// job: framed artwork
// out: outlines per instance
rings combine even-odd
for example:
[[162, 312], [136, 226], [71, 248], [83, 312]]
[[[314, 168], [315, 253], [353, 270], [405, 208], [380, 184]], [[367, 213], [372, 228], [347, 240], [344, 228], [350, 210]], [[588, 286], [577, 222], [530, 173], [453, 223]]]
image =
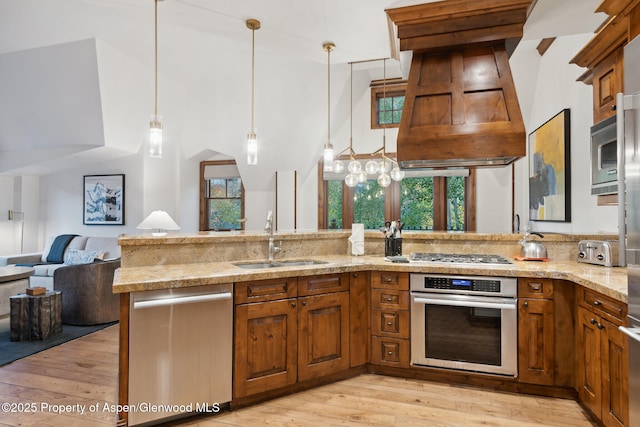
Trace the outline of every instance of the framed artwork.
[[570, 222], [571, 218], [570, 202], [571, 198], [570, 167], [570, 109], [564, 109], [530, 134], [528, 139], [529, 155], [529, 218], [534, 221], [545, 221]]
[[83, 185], [83, 224], [88, 225], [124, 225], [124, 190], [125, 178], [124, 174], [114, 174], [112, 175], [85, 175]]

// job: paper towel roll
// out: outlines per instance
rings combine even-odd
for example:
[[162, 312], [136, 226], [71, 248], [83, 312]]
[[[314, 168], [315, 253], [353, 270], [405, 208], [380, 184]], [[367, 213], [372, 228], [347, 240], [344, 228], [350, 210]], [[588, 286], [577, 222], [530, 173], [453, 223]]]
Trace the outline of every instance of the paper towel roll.
[[364, 224], [353, 223], [352, 226], [352, 235], [348, 238], [351, 243], [351, 249], [352, 255], [364, 255]]

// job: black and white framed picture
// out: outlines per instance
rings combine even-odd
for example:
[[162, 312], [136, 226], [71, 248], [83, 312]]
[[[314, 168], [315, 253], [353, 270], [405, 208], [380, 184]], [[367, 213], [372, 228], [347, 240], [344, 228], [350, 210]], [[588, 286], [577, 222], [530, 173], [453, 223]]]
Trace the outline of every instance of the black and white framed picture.
[[114, 174], [112, 175], [85, 175], [83, 187], [83, 224], [88, 225], [124, 225], [124, 190], [125, 178], [124, 174]]

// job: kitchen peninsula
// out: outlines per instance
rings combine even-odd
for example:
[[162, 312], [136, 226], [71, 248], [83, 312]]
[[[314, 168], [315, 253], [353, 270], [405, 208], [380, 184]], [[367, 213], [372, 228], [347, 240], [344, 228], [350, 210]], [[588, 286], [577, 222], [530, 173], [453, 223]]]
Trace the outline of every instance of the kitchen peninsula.
[[[232, 408], [366, 372], [464, 383], [513, 391], [576, 398], [597, 418], [602, 419], [612, 411], [603, 402], [612, 402], [614, 415], [622, 419], [626, 417], [626, 381], [622, 381], [619, 394], [585, 398], [580, 390], [584, 387], [576, 370], [581, 368], [579, 355], [585, 351], [566, 338], [567, 334], [580, 338], [576, 313], [589, 309], [600, 316], [598, 325], [625, 318], [627, 297], [626, 268], [608, 268], [576, 262], [578, 241], [590, 239], [603, 240], [614, 236], [548, 234], [544, 239], [550, 261], [479, 265], [392, 263], [384, 259], [384, 236], [378, 232], [365, 232], [365, 256], [351, 256], [347, 231], [321, 231], [316, 232], [279, 232], [275, 237], [282, 251], [274, 261], [295, 260], [295, 266], [277, 265], [260, 268], [244, 268], [240, 263], [267, 260], [268, 235], [261, 233], [206, 233], [160, 237], [140, 236], [122, 236], [119, 240], [122, 250], [122, 267], [116, 272], [113, 290], [121, 295], [121, 323], [119, 404], [129, 404], [129, 332], [136, 326], [130, 323], [131, 303], [134, 297], [152, 292], [233, 285], [234, 324], [233, 387]], [[539, 342], [542, 353], [537, 361], [529, 361], [524, 355], [532, 352], [523, 341], [518, 342], [518, 374], [516, 378], [413, 366], [409, 362], [409, 273], [454, 274], [468, 276], [496, 276], [516, 278], [518, 282], [518, 329], [520, 338], [532, 329], [527, 322], [540, 318], [528, 312], [546, 306], [546, 323], [539, 325], [543, 336], [530, 336], [528, 341]], [[421, 252], [495, 254], [511, 259], [520, 253], [519, 234], [404, 232], [403, 253]], [[268, 318], [276, 316], [274, 309], [284, 301], [288, 301], [289, 317], [301, 319], [316, 306], [330, 320], [327, 326], [321, 316], [304, 325], [289, 324], [289, 335], [282, 336], [287, 348], [286, 364], [293, 359], [297, 366], [282, 367], [273, 361], [258, 361], [245, 339], [253, 319], [266, 319], [250, 311], [259, 307], [271, 310]], [[304, 343], [313, 342], [313, 328], [319, 326], [337, 328], [333, 342], [314, 342], [316, 347], [327, 351], [320, 362], [305, 360]], [[275, 369], [261, 378], [247, 366], [247, 360], [254, 364], [265, 363]], [[119, 413], [119, 425], [129, 425], [128, 412]], [[545, 366], [529, 366], [542, 361]], [[380, 302], [383, 297], [394, 303]]]

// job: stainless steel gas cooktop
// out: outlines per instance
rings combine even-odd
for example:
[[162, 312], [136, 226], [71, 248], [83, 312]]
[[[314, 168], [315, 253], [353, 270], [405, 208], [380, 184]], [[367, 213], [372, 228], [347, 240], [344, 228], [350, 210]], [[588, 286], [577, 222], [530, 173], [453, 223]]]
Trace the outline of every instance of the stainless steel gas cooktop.
[[512, 262], [505, 258], [499, 255], [485, 254], [453, 254], [431, 253], [412, 253], [409, 258], [410, 262], [421, 262], [428, 263], [432, 262], [447, 263], [479, 264], [512, 264]]

